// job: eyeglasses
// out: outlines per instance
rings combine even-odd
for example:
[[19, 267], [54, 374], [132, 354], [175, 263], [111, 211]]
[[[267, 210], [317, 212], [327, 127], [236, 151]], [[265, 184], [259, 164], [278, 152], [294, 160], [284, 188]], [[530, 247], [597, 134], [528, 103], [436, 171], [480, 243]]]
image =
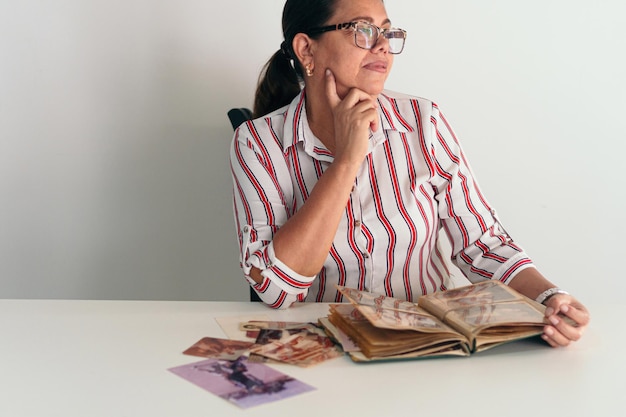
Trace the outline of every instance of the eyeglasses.
[[355, 43], [357, 47], [368, 50], [372, 49], [376, 44], [381, 35], [388, 40], [389, 46], [389, 53], [394, 54], [400, 54], [403, 50], [407, 34], [405, 30], [397, 28], [381, 28], [368, 22], [362, 21], [355, 21], [311, 29], [306, 32], [309, 36], [336, 30], [353, 30]]

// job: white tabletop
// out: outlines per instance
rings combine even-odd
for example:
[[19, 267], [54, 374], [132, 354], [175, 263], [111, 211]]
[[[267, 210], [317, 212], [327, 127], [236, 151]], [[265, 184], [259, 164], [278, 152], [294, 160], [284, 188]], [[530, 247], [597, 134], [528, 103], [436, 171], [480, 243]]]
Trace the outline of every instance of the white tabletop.
[[64, 416], [142, 416], [157, 417], [216, 416], [282, 416], [288, 413], [295, 416], [389, 416], [413, 413], [425, 416], [626, 416], [621, 399], [623, 392], [622, 376], [626, 373], [626, 360], [622, 352], [626, 338], [622, 331], [626, 305], [596, 306], [591, 308], [593, 321], [584, 339], [566, 349], [552, 349], [533, 341], [517, 342], [467, 358], [436, 359], [370, 364], [356, 364], [344, 357], [309, 368], [278, 364], [270, 366], [315, 387], [315, 391], [249, 409], [243, 410], [168, 372], [167, 368], [203, 360], [182, 354], [183, 350], [205, 336], [220, 337], [226, 336], [214, 318], [264, 314], [275, 320], [314, 320], [327, 312], [327, 304], [308, 304], [277, 312], [257, 303], [233, 302], [72, 301], [35, 300], [0, 300], [0, 416], [15, 417]]

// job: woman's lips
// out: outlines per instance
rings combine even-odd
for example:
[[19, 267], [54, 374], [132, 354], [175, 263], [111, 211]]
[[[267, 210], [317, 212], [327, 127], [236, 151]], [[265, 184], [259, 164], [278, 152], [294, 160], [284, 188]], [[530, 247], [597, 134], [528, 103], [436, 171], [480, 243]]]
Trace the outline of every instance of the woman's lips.
[[374, 61], [376, 62], [369, 63], [364, 66], [366, 69], [382, 73], [386, 73], [387, 71], [388, 66], [387, 62], [383, 61]]

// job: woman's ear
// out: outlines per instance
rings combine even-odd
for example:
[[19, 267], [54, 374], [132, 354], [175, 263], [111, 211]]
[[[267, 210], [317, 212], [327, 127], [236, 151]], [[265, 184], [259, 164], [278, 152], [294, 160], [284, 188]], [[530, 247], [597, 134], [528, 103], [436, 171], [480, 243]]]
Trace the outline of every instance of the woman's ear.
[[292, 45], [294, 53], [302, 68], [306, 68], [307, 66], [312, 67], [314, 66], [314, 60], [313, 58], [315, 46], [315, 41], [307, 35], [303, 33], [297, 33], [294, 38]]

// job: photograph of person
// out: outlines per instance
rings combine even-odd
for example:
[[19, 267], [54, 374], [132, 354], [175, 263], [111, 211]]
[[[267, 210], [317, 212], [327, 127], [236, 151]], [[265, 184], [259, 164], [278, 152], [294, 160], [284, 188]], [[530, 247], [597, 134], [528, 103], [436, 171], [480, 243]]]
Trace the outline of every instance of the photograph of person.
[[263, 364], [250, 362], [247, 357], [242, 356], [234, 360], [227, 360], [212, 358], [200, 362], [183, 365], [169, 369], [173, 373], [206, 390], [244, 409], [277, 401], [314, 390], [316, 388]]

